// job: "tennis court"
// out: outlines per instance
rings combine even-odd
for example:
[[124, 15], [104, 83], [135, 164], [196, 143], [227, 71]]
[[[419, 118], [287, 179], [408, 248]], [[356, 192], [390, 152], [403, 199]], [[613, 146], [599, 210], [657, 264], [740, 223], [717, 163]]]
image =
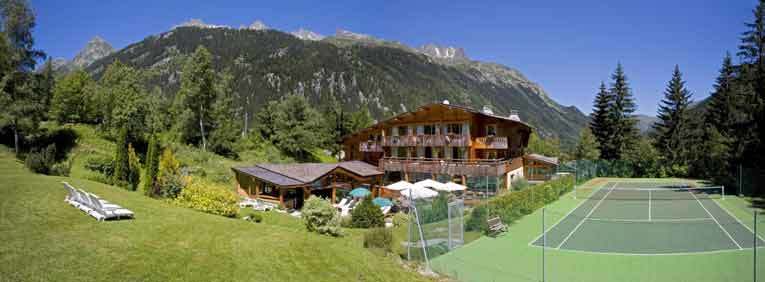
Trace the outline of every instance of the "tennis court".
[[647, 255], [690, 254], [742, 250], [765, 246], [765, 241], [718, 204], [716, 200], [724, 201], [724, 187], [697, 187], [684, 183], [610, 182], [593, 191], [577, 191], [577, 196], [586, 198], [568, 214], [533, 241], [531, 245], [553, 249], [584, 252]]

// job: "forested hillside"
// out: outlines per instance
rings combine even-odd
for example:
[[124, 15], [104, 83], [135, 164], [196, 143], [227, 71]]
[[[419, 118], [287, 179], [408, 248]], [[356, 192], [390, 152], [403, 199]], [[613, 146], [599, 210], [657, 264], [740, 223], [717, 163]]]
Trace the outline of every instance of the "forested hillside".
[[366, 106], [374, 118], [379, 119], [414, 108], [425, 103], [449, 100], [453, 103], [478, 108], [489, 106], [498, 114], [506, 115], [512, 110], [519, 110], [521, 118], [535, 126], [543, 137], [560, 137], [564, 143], [570, 143], [586, 123], [587, 117], [575, 108], [561, 106], [547, 96], [541, 87], [526, 79], [520, 72], [500, 65], [470, 61], [457, 64], [442, 64], [435, 59], [409, 49], [397, 47], [392, 44], [372, 44], [368, 41], [355, 43], [351, 40], [332, 37], [320, 41], [302, 40], [292, 35], [274, 30], [263, 30], [220, 28], [178, 27], [170, 31], [148, 37], [89, 65], [86, 69], [98, 80], [108, 65], [117, 60], [139, 69], [151, 70], [150, 89], [157, 85], [164, 95], [173, 96], [178, 89], [182, 63], [199, 45], [204, 46], [212, 54], [214, 69], [231, 74], [234, 94], [241, 117], [250, 119], [266, 102], [280, 99], [289, 94], [302, 94], [320, 110], [336, 101], [349, 112]]

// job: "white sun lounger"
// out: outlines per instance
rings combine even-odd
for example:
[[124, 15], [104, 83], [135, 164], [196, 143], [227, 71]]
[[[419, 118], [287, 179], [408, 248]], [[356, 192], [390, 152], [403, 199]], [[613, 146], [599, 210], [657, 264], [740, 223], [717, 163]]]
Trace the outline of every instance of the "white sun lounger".
[[113, 218], [133, 218], [134, 216], [132, 211], [125, 209], [118, 205], [109, 202], [101, 198], [96, 195], [74, 187], [63, 181], [64, 187], [70, 192], [64, 200], [73, 206], [94, 217], [100, 221]]
[[347, 198], [343, 198], [339, 203], [334, 205], [334, 207], [339, 208], [344, 207], [348, 200]]
[[101, 221], [108, 219], [117, 218], [133, 218], [134, 214], [132, 211], [123, 208], [117, 205], [111, 204], [102, 204], [101, 200], [93, 195], [88, 195], [91, 200], [92, 207], [93, 209], [90, 213], [90, 215]]
[[387, 213], [389, 213], [391, 209], [391, 206], [384, 206], [386, 207], [381, 207], [381, 212], [382, 210], [383, 215], [387, 215]]

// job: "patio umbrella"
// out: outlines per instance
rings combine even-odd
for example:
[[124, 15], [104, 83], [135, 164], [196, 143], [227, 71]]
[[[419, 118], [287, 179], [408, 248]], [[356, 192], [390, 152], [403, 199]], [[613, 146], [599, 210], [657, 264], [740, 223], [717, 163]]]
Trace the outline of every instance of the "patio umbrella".
[[444, 185], [443, 189], [440, 190], [444, 191], [448, 191], [450, 192], [457, 191], [461, 191], [466, 190], [467, 187], [463, 185], [458, 184], [450, 181]]
[[393, 204], [391, 200], [387, 198], [380, 197], [376, 197], [372, 202], [376, 205], [382, 207], [388, 206], [392, 206]]
[[417, 185], [423, 187], [430, 188], [438, 190], [443, 190], [444, 186], [444, 184], [440, 182], [432, 180], [433, 179], [427, 179], [415, 183], [414, 185]]
[[403, 197], [408, 198], [411, 196], [411, 199], [415, 199], [426, 198], [436, 197], [439, 193], [435, 191], [424, 187], [419, 185], [412, 185], [412, 187], [400, 191], [400, 193]]
[[392, 184], [385, 187], [385, 189], [397, 191], [400, 191], [408, 188], [412, 186], [413, 184], [403, 180]]
[[362, 187], [358, 187], [354, 189], [349, 193], [352, 197], [359, 198], [365, 197], [371, 194], [371, 190], [370, 192], [367, 188]]

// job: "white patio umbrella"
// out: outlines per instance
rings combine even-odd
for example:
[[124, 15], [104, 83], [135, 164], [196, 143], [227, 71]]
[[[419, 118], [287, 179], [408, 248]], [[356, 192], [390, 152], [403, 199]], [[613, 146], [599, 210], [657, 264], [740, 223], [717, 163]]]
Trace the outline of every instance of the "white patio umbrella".
[[412, 187], [413, 184], [409, 182], [403, 180], [392, 184], [384, 187], [386, 189], [395, 191], [399, 191]]
[[444, 191], [452, 192], [455, 191], [462, 191], [466, 190], [467, 187], [463, 185], [458, 184], [450, 181], [451, 182], [448, 182], [443, 185], [445, 187], [441, 190]]
[[435, 197], [439, 194], [437, 192], [419, 185], [412, 185], [411, 187], [400, 191], [400, 193], [403, 197], [408, 198], [414, 199], [429, 198]]
[[430, 188], [438, 190], [443, 190], [445, 187], [443, 183], [430, 179], [426, 179], [415, 183], [414, 185]]

